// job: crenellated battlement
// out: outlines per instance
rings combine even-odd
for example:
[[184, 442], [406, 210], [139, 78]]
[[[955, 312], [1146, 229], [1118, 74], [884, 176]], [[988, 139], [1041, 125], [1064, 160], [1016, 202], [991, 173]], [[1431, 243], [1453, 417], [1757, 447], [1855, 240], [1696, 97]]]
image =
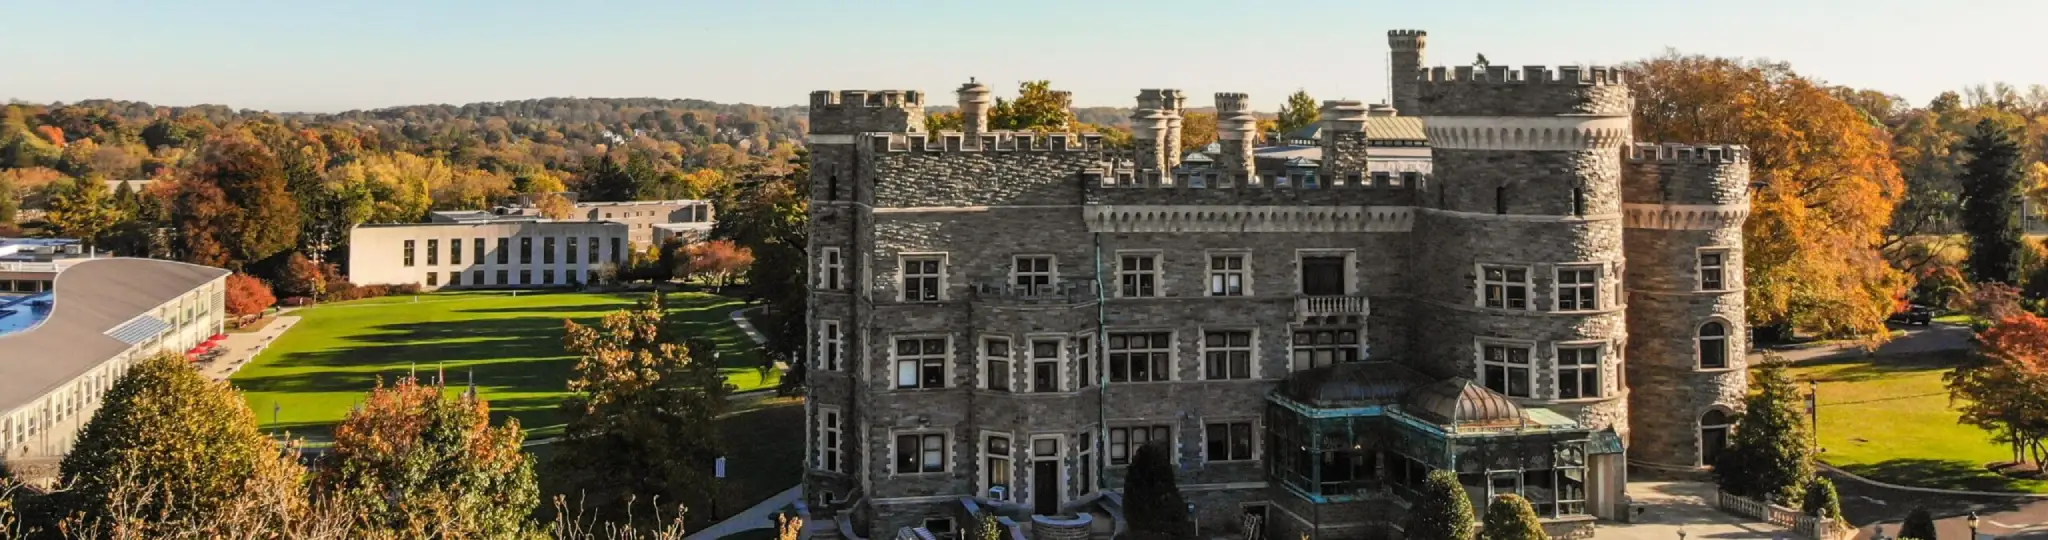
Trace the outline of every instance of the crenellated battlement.
[[1043, 133], [1031, 131], [998, 131], [978, 133], [972, 136], [956, 131], [944, 131], [936, 133], [879, 133], [871, 135], [869, 140], [875, 152], [970, 153], [999, 152], [1075, 152], [1104, 150], [1100, 133]]
[[1518, 70], [1505, 66], [1459, 66], [1451, 67], [1439, 66], [1423, 69], [1418, 72], [1418, 80], [1425, 84], [1448, 83], [1485, 83], [1552, 84], [1607, 86], [1625, 85], [1624, 70], [1618, 67], [1600, 66], [1562, 66], [1555, 68], [1539, 65], [1528, 65]]
[[1748, 162], [1748, 148], [1742, 145], [1700, 145], [1676, 143], [1635, 143], [1625, 149], [1624, 156], [1629, 162], [1701, 162], [1744, 163]]
[[1397, 29], [1388, 31], [1389, 45], [1396, 50], [1410, 50], [1419, 49], [1426, 46], [1427, 33], [1421, 30], [1411, 29]]
[[1244, 112], [1249, 110], [1249, 97], [1247, 93], [1221, 92], [1215, 94], [1215, 105], [1219, 113], [1229, 113]]
[[814, 109], [849, 108], [855, 107], [866, 108], [883, 108], [920, 107], [924, 106], [924, 93], [916, 90], [845, 90], [833, 91], [821, 90], [811, 93], [810, 106]]

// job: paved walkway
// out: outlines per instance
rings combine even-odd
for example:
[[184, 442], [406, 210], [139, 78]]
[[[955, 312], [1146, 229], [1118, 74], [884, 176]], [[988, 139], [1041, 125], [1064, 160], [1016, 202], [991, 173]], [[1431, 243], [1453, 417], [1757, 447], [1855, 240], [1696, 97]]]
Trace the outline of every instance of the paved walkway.
[[1633, 482], [1628, 485], [1627, 490], [1633, 504], [1645, 510], [1630, 523], [1600, 522], [1595, 537], [1601, 540], [1615, 539], [1636, 540], [1675, 540], [1680, 538], [1697, 539], [1767, 539], [1791, 536], [1785, 528], [1756, 522], [1719, 510], [1710, 502], [1716, 487], [1706, 482]]
[[775, 527], [774, 518], [781, 509], [796, 502], [802, 496], [802, 485], [791, 487], [757, 504], [714, 525], [687, 535], [683, 540], [712, 540], [750, 530]]
[[[1901, 333], [1873, 351], [1865, 351], [1856, 343], [1837, 343], [1784, 347], [1769, 349], [1792, 361], [1796, 362], [1817, 361], [1864, 356], [1905, 354], [1967, 349], [1971, 347], [1972, 333], [1969, 327], [1937, 323], [1926, 326], [1909, 326], [1889, 325]], [[1759, 352], [1751, 355], [1753, 360], [1761, 357]]]
[[203, 374], [214, 380], [225, 380], [301, 320], [300, 316], [280, 314], [260, 331], [249, 333], [230, 333], [220, 346], [228, 352], [213, 360], [201, 363], [199, 367]]

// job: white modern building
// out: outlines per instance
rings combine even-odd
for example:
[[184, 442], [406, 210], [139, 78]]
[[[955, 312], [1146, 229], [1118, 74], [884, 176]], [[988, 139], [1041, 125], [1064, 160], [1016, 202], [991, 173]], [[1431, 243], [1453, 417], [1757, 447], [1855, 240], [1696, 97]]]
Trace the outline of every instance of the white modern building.
[[631, 242], [640, 245], [647, 245], [663, 241], [670, 236], [682, 236], [687, 243], [701, 240], [707, 235], [714, 220], [713, 204], [705, 200], [659, 200], [653, 201], [601, 202], [583, 202], [575, 204], [575, 217], [593, 221], [613, 221], [628, 225]]
[[623, 264], [632, 245], [627, 224], [610, 222], [525, 220], [488, 221], [374, 225], [361, 225], [351, 230], [348, 266], [349, 279], [356, 284], [417, 284], [428, 290], [447, 288], [527, 288], [572, 287], [596, 281], [603, 267]]
[[161, 352], [184, 352], [217, 339], [224, 325], [226, 270], [172, 261], [108, 257], [75, 263], [59, 272], [52, 291], [30, 296], [0, 297], [0, 439], [6, 446], [0, 458], [16, 473], [32, 479], [50, 475], [114, 381], [138, 361]]

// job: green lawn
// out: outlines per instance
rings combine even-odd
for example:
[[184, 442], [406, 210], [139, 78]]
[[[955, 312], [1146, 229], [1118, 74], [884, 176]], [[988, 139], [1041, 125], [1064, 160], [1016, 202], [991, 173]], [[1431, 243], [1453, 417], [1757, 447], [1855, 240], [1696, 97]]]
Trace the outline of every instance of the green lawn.
[[[296, 311], [304, 319], [230, 379], [241, 390], [266, 429], [287, 429], [318, 444], [379, 377], [389, 381], [416, 370], [424, 380], [445, 371], [451, 393], [464, 390], [472, 377], [482, 396], [491, 402], [494, 418], [517, 417], [533, 439], [552, 436], [562, 429], [557, 409], [575, 361], [561, 346], [565, 318], [589, 324], [609, 312], [630, 306], [645, 294], [463, 292], [380, 298], [325, 305]], [[774, 385], [774, 374], [763, 380], [754, 344], [728, 319], [729, 312], [742, 306], [739, 300], [702, 293], [673, 293], [668, 296], [671, 311], [682, 321], [682, 335], [707, 337], [717, 343], [728, 382], [745, 391]]]
[[2001, 491], [2048, 492], [2048, 481], [2011, 479], [1988, 471], [1986, 464], [2010, 460], [2007, 446], [1992, 442], [1990, 434], [1978, 428], [1957, 423], [1959, 415], [1952, 407], [1941, 377], [1962, 358], [1960, 352], [1854, 358], [1798, 365], [1792, 370], [1795, 380], [1819, 379], [1819, 435], [1824, 461], [1862, 476], [1898, 484], [1938, 488]]

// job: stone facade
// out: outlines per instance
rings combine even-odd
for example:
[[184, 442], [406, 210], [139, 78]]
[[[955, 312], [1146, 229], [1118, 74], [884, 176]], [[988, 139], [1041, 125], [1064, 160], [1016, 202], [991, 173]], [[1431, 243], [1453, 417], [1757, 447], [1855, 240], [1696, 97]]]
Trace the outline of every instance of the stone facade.
[[[1696, 321], [1723, 316], [1734, 348], [1742, 339], [1739, 249], [1724, 254], [1734, 293], [1682, 288], [1699, 270], [1698, 248], [1738, 244], [1747, 202], [1743, 153], [1729, 147], [1702, 161], [1627, 146], [1631, 99], [1618, 71], [1602, 68], [1421, 70], [1422, 32], [1393, 32], [1396, 106], [1409, 101], [1430, 129], [1432, 175], [1396, 184], [1370, 182], [1364, 106], [1352, 101], [1325, 104], [1321, 166], [1308, 175], [1263, 175], [1238, 127], [1246, 95], [1216, 94], [1225, 129], [1221, 177], [1174, 176], [1181, 91], [1143, 90], [1134, 120], [1135, 153], [1107, 150], [1096, 135], [991, 131], [981, 117], [988, 89], [972, 82], [959, 90], [965, 131], [924, 133], [922, 93], [911, 91], [816, 92], [811, 113], [812, 278], [807, 494], [820, 514], [847, 520], [863, 532], [894, 531], [955, 513], [962, 496], [1025, 505], [1049, 515], [1070, 515], [1095, 492], [1120, 489], [1125, 457], [1146, 438], [1170, 443], [1185, 493], [1206, 530], [1232, 529], [1249, 507], [1265, 508], [1269, 532], [1389, 532], [1406, 505], [1396, 497], [1318, 505], [1267, 480], [1261, 413], [1266, 395], [1293, 372], [1336, 360], [1393, 360], [1435, 378], [1470, 378], [1526, 407], [1553, 411], [1591, 429], [1631, 437], [1649, 461], [1679, 463], [1682, 449], [1698, 455], [1698, 415], [1730, 404], [1743, 385], [1740, 368], [1697, 370]], [[1620, 511], [1621, 468], [1594, 467], [1586, 515], [1564, 516], [1554, 526], [1570, 529]], [[1236, 425], [1250, 426], [1249, 454], [1231, 444]]]

